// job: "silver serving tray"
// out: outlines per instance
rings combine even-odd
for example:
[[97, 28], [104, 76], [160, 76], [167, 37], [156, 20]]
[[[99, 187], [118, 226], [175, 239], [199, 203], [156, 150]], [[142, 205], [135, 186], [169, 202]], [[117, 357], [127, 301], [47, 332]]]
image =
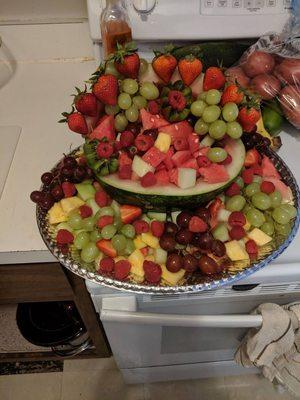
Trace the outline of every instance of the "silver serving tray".
[[[288, 237], [278, 236], [273, 240], [271, 245], [267, 245], [259, 259], [251, 264], [244, 262], [235, 262], [226, 272], [219, 276], [214, 278], [210, 278], [195, 274], [189, 276], [183, 281], [181, 285], [173, 286], [161, 285], [139, 284], [132, 281], [119, 281], [110, 277], [102, 275], [92, 270], [91, 265], [83, 263], [80, 259], [78, 250], [71, 248], [68, 254], [63, 254], [57, 246], [54, 237], [55, 228], [48, 223], [47, 213], [37, 206], [36, 211], [36, 215], [38, 227], [42, 237], [46, 245], [50, 251], [58, 260], [62, 265], [77, 275], [94, 283], [129, 292], [149, 294], [174, 294], [198, 292], [206, 290], [216, 289], [229, 284], [231, 285], [241, 279], [245, 278], [266, 266], [280, 255], [290, 244], [296, 235], [299, 226], [300, 218], [300, 195], [297, 183], [291, 171], [282, 159], [273, 151], [269, 147], [258, 148], [260, 153], [268, 156], [273, 162], [283, 181], [291, 188], [294, 198], [294, 204], [298, 211], [293, 223], [291, 231]], [[74, 155], [80, 148], [79, 147], [69, 154]], [[61, 161], [54, 166], [53, 171], [57, 168]]]

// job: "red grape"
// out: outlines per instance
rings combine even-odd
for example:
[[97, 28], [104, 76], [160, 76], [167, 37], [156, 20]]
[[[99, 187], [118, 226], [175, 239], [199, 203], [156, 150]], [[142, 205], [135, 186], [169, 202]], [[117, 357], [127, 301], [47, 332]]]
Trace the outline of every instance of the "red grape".
[[42, 192], [38, 191], [34, 191], [30, 194], [30, 198], [33, 202], [39, 204], [42, 199], [44, 195]]
[[204, 207], [200, 207], [196, 209], [195, 214], [195, 215], [199, 217], [207, 223], [209, 223], [211, 217], [209, 209], [208, 209]]
[[173, 254], [169, 254], [167, 258], [166, 267], [169, 271], [174, 273], [179, 271], [182, 267], [182, 257], [179, 255], [175, 253], [171, 253]]
[[188, 272], [193, 272], [197, 269], [198, 265], [198, 261], [195, 257], [190, 254], [188, 254], [183, 257], [183, 268]]
[[166, 233], [162, 235], [159, 241], [161, 248], [167, 251], [173, 251], [175, 247], [176, 243], [174, 237], [170, 234], [166, 234]]
[[193, 244], [194, 244], [202, 250], [208, 251], [209, 250], [210, 250], [214, 239], [212, 235], [210, 233], [206, 232], [201, 234], [201, 233], [197, 235], [197, 245], [194, 241]]
[[52, 195], [55, 201], [59, 201], [64, 197], [64, 193], [62, 188], [61, 185], [57, 185], [53, 187], [51, 191], [51, 195]]
[[187, 228], [189, 224], [189, 222], [192, 216], [192, 214], [186, 211], [182, 211], [177, 217], [176, 220], [177, 224], [182, 228]]
[[73, 169], [72, 167], [68, 167], [66, 166], [61, 169], [61, 174], [66, 177], [70, 177], [73, 176]]
[[164, 229], [164, 233], [169, 233], [167, 234], [175, 235], [177, 233], [178, 229], [177, 225], [175, 223], [167, 221], [165, 224]]
[[77, 166], [77, 162], [76, 162], [75, 158], [74, 158], [70, 156], [66, 156], [63, 160], [63, 165], [67, 167], [75, 168]]
[[180, 229], [177, 233], [175, 237], [177, 243], [185, 245], [190, 244], [193, 238], [193, 233], [191, 232], [187, 229]]
[[43, 197], [39, 203], [40, 207], [47, 211], [53, 206], [54, 202], [54, 200], [51, 194], [47, 193], [45, 193]]
[[198, 264], [199, 268], [204, 275], [212, 275], [218, 272], [219, 270], [219, 269], [218, 265], [214, 259], [206, 255], [204, 255], [198, 260]]
[[218, 257], [223, 257], [226, 253], [226, 248], [223, 242], [219, 240], [214, 240], [211, 247], [211, 250], [214, 255]]
[[77, 166], [74, 170], [73, 175], [75, 180], [79, 182], [82, 182], [86, 177], [86, 171], [85, 167], [81, 166]]
[[53, 174], [51, 172], [48, 172], [44, 173], [41, 177], [41, 181], [46, 185], [48, 185], [52, 182], [53, 178]]

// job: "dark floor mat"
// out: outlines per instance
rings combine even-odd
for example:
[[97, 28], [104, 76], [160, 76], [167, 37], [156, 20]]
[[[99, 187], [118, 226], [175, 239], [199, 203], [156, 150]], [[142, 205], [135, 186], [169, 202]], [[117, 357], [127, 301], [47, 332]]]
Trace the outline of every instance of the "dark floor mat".
[[0, 375], [6, 375], [21, 374], [34, 373], [55, 372], [59, 372], [63, 371], [63, 361], [57, 360], [53, 361], [41, 361], [19, 362], [0, 362]]

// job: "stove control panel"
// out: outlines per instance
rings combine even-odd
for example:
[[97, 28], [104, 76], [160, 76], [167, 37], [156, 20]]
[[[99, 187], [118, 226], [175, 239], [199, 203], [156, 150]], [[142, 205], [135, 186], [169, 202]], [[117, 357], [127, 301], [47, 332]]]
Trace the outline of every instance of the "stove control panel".
[[206, 15], [223, 15], [234, 16], [238, 15], [269, 14], [281, 14], [288, 13], [291, 7], [291, 0], [201, 0], [200, 3], [200, 10], [201, 14]]

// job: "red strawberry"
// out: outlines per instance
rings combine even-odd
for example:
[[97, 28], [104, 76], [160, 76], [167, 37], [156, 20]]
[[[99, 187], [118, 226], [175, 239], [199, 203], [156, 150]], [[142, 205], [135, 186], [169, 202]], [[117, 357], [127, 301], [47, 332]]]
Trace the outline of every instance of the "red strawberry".
[[254, 148], [249, 150], [246, 153], [244, 164], [247, 167], [249, 167], [260, 163], [261, 161], [261, 157], [257, 150]]
[[238, 120], [242, 127], [245, 132], [251, 132], [260, 118], [260, 113], [257, 109], [253, 107], [247, 108], [248, 107], [244, 107], [240, 109], [238, 116]]
[[195, 79], [201, 74], [203, 65], [201, 61], [193, 56], [189, 55], [179, 61], [178, 66], [178, 70], [182, 79], [184, 83], [184, 84], [188, 86], [192, 84]]
[[222, 89], [225, 84], [226, 80], [224, 75], [222, 71], [219, 67], [209, 67], [206, 71], [204, 76], [203, 85], [203, 91], [207, 91], [211, 89]]
[[76, 188], [74, 184], [70, 182], [63, 182], [62, 185], [61, 184], [64, 193], [64, 197], [66, 198], [74, 196], [76, 193]]
[[102, 239], [98, 241], [97, 240], [96, 245], [100, 251], [104, 253], [106, 255], [113, 258], [117, 256], [117, 253], [112, 244], [110, 240], [108, 240]]
[[105, 104], [110, 105], [116, 105], [117, 103], [118, 87], [118, 81], [116, 77], [114, 75], [110, 74], [104, 74], [98, 78], [98, 81], [93, 85], [93, 89], [92, 89], [94, 94], [98, 99], [99, 100]]
[[165, 53], [155, 52], [156, 56], [152, 62], [152, 66], [156, 74], [162, 79], [164, 83], [168, 84], [169, 83], [177, 65], [177, 61], [175, 57], [169, 53], [167, 48]]
[[78, 111], [85, 115], [91, 116], [92, 117], [96, 117], [98, 114], [98, 110], [97, 99], [93, 93], [87, 93], [86, 90], [87, 90], [85, 85], [85, 90], [83, 91], [76, 87], [77, 94], [75, 95], [74, 96], [74, 103], [77, 110]]
[[120, 208], [121, 220], [123, 224], [127, 224], [131, 223], [139, 217], [142, 213], [142, 209], [136, 206], [128, 205], [121, 205]]
[[238, 104], [242, 102], [244, 96], [242, 91], [241, 91], [237, 85], [231, 84], [227, 86], [224, 91], [221, 98], [221, 106], [222, 106], [227, 103], [232, 102]]
[[125, 76], [129, 78], [135, 79], [138, 77], [140, 65], [140, 60], [139, 55], [135, 52], [137, 50], [132, 42], [131, 43], [127, 43], [123, 46], [117, 43], [117, 49], [113, 56], [111, 57], [114, 61], [115, 67], [120, 74]]
[[65, 122], [67, 122], [69, 129], [74, 132], [84, 135], [88, 134], [89, 130], [86, 121], [84, 117], [81, 113], [78, 112], [74, 112], [74, 108], [73, 107], [71, 113], [69, 113], [65, 112], [61, 114], [65, 117], [63, 119], [59, 120], [60, 123]]
[[59, 245], [60, 243], [60, 245], [73, 243], [74, 239], [74, 237], [72, 233], [65, 229], [59, 229], [57, 233], [56, 240]]

